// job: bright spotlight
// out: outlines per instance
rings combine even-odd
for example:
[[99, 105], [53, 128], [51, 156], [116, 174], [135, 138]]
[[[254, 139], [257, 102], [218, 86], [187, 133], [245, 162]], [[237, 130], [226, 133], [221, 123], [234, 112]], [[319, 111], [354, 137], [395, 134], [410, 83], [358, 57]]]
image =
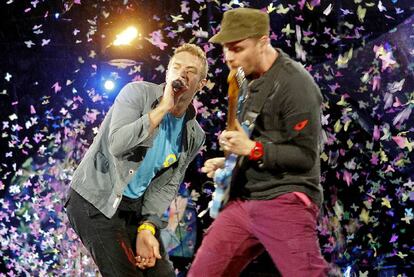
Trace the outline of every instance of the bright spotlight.
[[114, 81], [110, 80], [106, 80], [104, 84], [104, 88], [108, 91], [112, 91], [114, 89], [115, 85]]
[[115, 40], [113, 43], [113, 45], [117, 46], [122, 45], [129, 45], [138, 35], [138, 31], [135, 27], [131, 26], [126, 29], [121, 33], [117, 35]]

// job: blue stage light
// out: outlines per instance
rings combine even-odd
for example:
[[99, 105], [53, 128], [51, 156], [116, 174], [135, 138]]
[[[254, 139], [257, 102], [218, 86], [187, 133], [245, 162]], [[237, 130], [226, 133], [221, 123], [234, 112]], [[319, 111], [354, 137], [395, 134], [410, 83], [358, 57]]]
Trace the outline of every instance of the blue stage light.
[[106, 80], [104, 84], [104, 88], [108, 91], [112, 91], [115, 87], [115, 82], [112, 80]]

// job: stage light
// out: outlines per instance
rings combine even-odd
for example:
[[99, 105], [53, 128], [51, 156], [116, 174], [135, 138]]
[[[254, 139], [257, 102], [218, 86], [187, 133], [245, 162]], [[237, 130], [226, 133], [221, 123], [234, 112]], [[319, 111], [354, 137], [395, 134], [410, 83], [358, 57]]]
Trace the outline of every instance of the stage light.
[[131, 26], [126, 29], [121, 33], [117, 35], [115, 40], [113, 43], [113, 45], [117, 46], [124, 45], [129, 45], [134, 39], [138, 37], [138, 31], [135, 27]]
[[107, 63], [118, 68], [126, 68], [132, 66], [136, 64], [138, 60], [143, 58], [140, 50], [144, 49], [143, 48], [142, 44], [135, 42], [142, 39], [142, 35], [138, 32], [138, 28], [131, 24], [130, 26], [117, 34], [117, 32], [113, 32], [113, 29], [108, 29], [107, 32], [109, 34], [111, 33], [115, 35], [107, 35], [108, 40], [104, 42], [104, 46], [101, 51], [101, 58]]
[[55, 19], [57, 19], [61, 16], [60, 15], [59, 13], [55, 13], [54, 15]]
[[108, 91], [112, 91], [115, 87], [115, 82], [111, 80], [106, 80], [104, 83], [104, 88]]

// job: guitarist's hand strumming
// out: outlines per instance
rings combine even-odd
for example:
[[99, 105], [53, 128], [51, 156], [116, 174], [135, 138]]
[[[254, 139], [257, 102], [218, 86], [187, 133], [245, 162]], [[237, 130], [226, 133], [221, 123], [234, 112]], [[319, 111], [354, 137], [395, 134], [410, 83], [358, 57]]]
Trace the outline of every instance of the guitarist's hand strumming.
[[236, 130], [232, 131], [226, 131], [228, 130], [223, 131], [219, 138], [219, 143], [223, 150], [240, 156], [249, 156], [251, 151], [255, 145], [254, 141], [250, 139], [237, 119], [235, 124]]

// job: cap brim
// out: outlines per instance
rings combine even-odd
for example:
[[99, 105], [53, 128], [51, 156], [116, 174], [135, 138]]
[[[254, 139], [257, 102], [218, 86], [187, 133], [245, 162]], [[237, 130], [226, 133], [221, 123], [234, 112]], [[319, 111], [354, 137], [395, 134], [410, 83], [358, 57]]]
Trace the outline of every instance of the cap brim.
[[221, 34], [222, 33], [218, 33], [216, 34], [208, 40], [209, 42], [214, 43], [222, 43], [223, 37]]
[[209, 42], [216, 43], [224, 44], [225, 43], [233, 42], [245, 39], [249, 37], [248, 35], [243, 36], [227, 33], [220, 32], [218, 33], [209, 39]]

